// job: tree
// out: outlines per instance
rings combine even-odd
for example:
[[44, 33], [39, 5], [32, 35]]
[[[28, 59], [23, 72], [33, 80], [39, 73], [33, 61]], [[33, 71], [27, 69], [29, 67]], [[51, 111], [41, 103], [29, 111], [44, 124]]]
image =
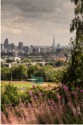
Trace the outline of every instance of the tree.
[[66, 81], [69, 80], [67, 81], [74, 82], [72, 81], [78, 82], [82, 82], [83, 80], [83, 0], [70, 0], [75, 4], [75, 8], [74, 11], [75, 15], [74, 19], [73, 19], [71, 24], [70, 27], [70, 32], [71, 32], [75, 31], [76, 35], [75, 40], [71, 40], [72, 46], [73, 48], [71, 54], [71, 61], [69, 66], [68, 71], [66, 75], [67, 77]]
[[1, 67], [1, 80], [10, 80], [11, 75], [10, 70], [8, 67]]
[[12, 68], [12, 76], [14, 80], [22, 80], [27, 78], [28, 77], [27, 74], [27, 69], [26, 65], [19, 65], [21, 66], [16, 66]]
[[39, 76], [40, 76], [41, 68], [38, 64], [34, 65], [29, 66], [28, 71], [28, 76], [31, 77], [32, 75]]

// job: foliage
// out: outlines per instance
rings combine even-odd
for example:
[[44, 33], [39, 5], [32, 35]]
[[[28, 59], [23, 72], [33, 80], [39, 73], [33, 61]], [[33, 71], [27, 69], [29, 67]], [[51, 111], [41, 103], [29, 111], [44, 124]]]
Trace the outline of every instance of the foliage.
[[10, 80], [12, 76], [13, 81], [14, 80], [22, 80], [27, 78], [27, 69], [26, 65], [20, 65], [18, 66], [14, 66], [10, 69], [6, 67], [1, 67], [1, 79], [4, 80]]
[[25, 91], [21, 93], [17, 88], [17, 87], [12, 86], [14, 85], [7, 84], [9, 85], [5, 85], [3, 86], [2, 84], [1, 93], [1, 109], [4, 113], [5, 112], [6, 106], [11, 106], [9, 105], [15, 106], [19, 104], [20, 103], [20, 99], [23, 103], [27, 104], [32, 102], [31, 97], [31, 93], [35, 94], [34, 95], [34, 97], [40, 98], [40, 95], [43, 95], [43, 97], [49, 99], [47, 98], [56, 100], [55, 92], [56, 93], [55, 91], [47, 90], [46, 90], [39, 86], [35, 87], [36, 86], [32, 86], [32, 88]]
[[26, 80], [27, 78], [31, 78], [31, 76], [42, 77], [44, 78], [44, 81], [49, 82], [56, 82], [57, 83], [61, 81], [64, 73], [65, 69], [61, 70], [63, 69], [59, 70], [55, 70], [57, 69], [50, 65], [42, 66], [41, 66], [37, 64], [38, 65], [31, 65], [27, 68], [25, 65], [13, 66], [12, 69], [4, 68], [5, 67], [0, 68], [3, 70], [1, 72], [2, 76], [2, 80], [6, 80], [11, 78], [12, 76], [12, 80]]
[[[82, 106], [83, 100], [83, 90], [80, 90], [79, 88], [75, 91], [70, 92], [68, 86], [63, 85], [59, 85], [61, 86], [61, 90], [64, 91], [64, 94], [60, 94], [62, 95], [56, 93], [56, 98], [55, 102], [54, 99], [50, 98], [48, 99], [43, 97], [45, 96], [41, 93], [41, 88], [38, 89], [38, 93], [39, 97], [35, 95], [33, 91], [31, 91], [29, 92], [31, 99], [32, 103], [27, 102], [29, 103], [26, 105], [25, 103], [21, 102], [18, 106], [14, 107], [12, 106], [6, 107], [7, 117], [6, 114], [2, 112], [1, 114], [1, 118], [2, 124], [83, 124], [83, 115], [82, 117], [83, 111], [83, 104]], [[65, 104], [65, 97], [67, 98], [67, 102]], [[35, 90], [35, 86], [33, 89]]]
[[38, 65], [33, 66], [31, 65], [28, 69], [28, 76], [31, 77], [33, 75], [39, 77], [43, 77], [44, 79], [44, 81], [49, 82], [57, 82], [57, 83], [61, 81], [62, 78], [64, 73], [64, 69], [62, 70], [56, 70], [53, 66], [49, 65], [47, 65], [42, 67]]
[[55, 64], [57, 67], [62, 66], [63, 66], [67, 63], [65, 61], [61, 60], [57, 60]]
[[41, 67], [38, 65], [31, 65], [30, 67], [29, 65], [28, 72], [28, 76], [31, 77], [33, 75], [39, 76], [41, 71]]
[[22, 80], [27, 78], [27, 67], [24, 65], [19, 65], [21, 66], [16, 66], [12, 68], [12, 78], [15, 80]]
[[71, 40], [73, 50], [72, 48], [71, 56], [71, 60], [68, 68], [67, 74], [66, 72], [63, 82], [67, 83], [69, 80], [69, 82], [73, 82], [77, 83], [77, 82], [81, 84], [82, 88], [83, 86], [82, 84], [83, 80], [83, 0], [72, 0], [70, 1], [74, 2], [75, 6], [75, 10], [74, 13], [75, 11], [75, 16], [73, 20], [72, 21], [71, 25], [70, 26], [70, 30], [71, 32], [75, 31], [76, 33], [76, 35], [75, 40]]
[[11, 76], [11, 74], [10, 69], [6, 67], [2, 67], [1, 70], [1, 79], [4, 80], [9, 80]]
[[43, 67], [41, 73], [42, 76], [44, 77], [45, 81], [50, 82], [56, 82], [56, 83], [60, 82], [62, 78], [64, 73], [64, 69], [62, 70], [57, 70], [53, 68], [53, 67], [48, 65], [48, 66]]
[[26, 62], [31, 63], [31, 59], [27, 58], [22, 58], [21, 61], [23, 63], [28, 63]]
[[17, 88], [9, 84], [8, 85], [4, 85], [4, 89], [2, 85], [1, 92], [2, 90], [1, 95], [1, 107], [2, 111], [5, 110], [5, 106], [8, 105], [16, 106], [19, 102], [19, 96]]

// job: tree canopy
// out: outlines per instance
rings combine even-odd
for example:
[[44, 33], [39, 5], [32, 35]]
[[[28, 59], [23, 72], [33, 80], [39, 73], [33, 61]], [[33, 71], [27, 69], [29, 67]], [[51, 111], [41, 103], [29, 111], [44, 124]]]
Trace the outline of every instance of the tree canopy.
[[74, 12], [75, 16], [72, 21], [70, 27], [70, 32], [71, 32], [75, 31], [76, 35], [74, 40], [71, 40], [72, 46], [73, 50], [72, 48], [71, 55], [71, 59], [69, 67], [66, 75], [67, 77], [66, 79], [64, 76], [65, 80], [63, 81], [68, 82], [66, 81], [75, 82], [83, 82], [83, 0], [71, 0], [75, 5]]

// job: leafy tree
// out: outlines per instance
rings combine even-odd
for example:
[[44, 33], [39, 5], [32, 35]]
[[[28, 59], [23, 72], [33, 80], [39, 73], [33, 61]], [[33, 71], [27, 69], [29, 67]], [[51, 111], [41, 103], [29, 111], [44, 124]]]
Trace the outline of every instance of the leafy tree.
[[19, 65], [21, 66], [16, 66], [12, 68], [12, 78], [15, 80], [22, 80], [27, 78], [28, 77], [27, 74], [27, 69], [26, 65]]
[[54, 70], [56, 69], [52, 67], [54, 66], [48, 65], [42, 67], [38, 65], [33, 65], [35, 66], [31, 65], [28, 69], [28, 76], [31, 77], [31, 76], [42, 77], [44, 78], [44, 81], [49, 82], [57, 82], [57, 83], [61, 81], [63, 76], [64, 70], [61, 71], [60, 69], [60, 71], [56, 70]]
[[75, 8], [74, 11], [75, 15], [74, 19], [73, 19], [71, 24], [70, 26], [70, 30], [71, 32], [75, 31], [76, 35], [75, 40], [73, 40], [71, 39], [72, 46], [73, 48], [71, 54], [71, 60], [68, 70], [67, 75], [66, 73], [67, 78], [64, 79], [67, 79], [63, 81], [68, 82], [66, 81], [75, 82], [79, 83], [77, 82], [83, 82], [83, 0], [70, 0], [75, 4]]
[[56, 62], [56, 66], [59, 67], [60, 66], [64, 66], [66, 62], [62, 60], [57, 60]]
[[29, 66], [28, 71], [28, 76], [31, 77], [32, 75], [39, 76], [40, 76], [40, 71], [41, 73], [40, 69], [41, 71], [41, 65], [40, 67], [37, 63], [37, 65], [33, 65]]
[[10, 80], [11, 75], [10, 70], [8, 67], [1, 67], [1, 80]]

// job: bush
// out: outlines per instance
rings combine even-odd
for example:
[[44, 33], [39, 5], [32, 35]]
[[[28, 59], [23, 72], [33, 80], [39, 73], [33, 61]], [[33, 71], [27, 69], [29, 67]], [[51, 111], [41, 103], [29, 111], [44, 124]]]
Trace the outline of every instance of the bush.
[[10, 105], [15, 106], [19, 104], [19, 96], [17, 88], [9, 84], [8, 85], [4, 85], [4, 87], [2, 86], [4, 88], [0, 89], [2, 90], [1, 95], [1, 108], [3, 112], [5, 105]]
[[[39, 90], [38, 93], [40, 97], [39, 99], [37, 96], [36, 97], [32, 91], [28, 92], [30, 93], [32, 103], [28, 103], [26, 106], [26, 104], [21, 102], [17, 107], [7, 107], [6, 109], [8, 116], [7, 114], [7, 118], [3, 111], [1, 116], [2, 124], [34, 124], [83, 124], [83, 118], [82, 116], [83, 112], [82, 108], [83, 110], [82, 100], [83, 90], [80, 90], [79, 88], [75, 91], [70, 92], [68, 86], [63, 85], [63, 87], [61, 84], [61, 88], [63, 92], [64, 90], [64, 95], [56, 94], [56, 98], [55, 102], [54, 99], [50, 98], [51, 99], [44, 98], [42, 94], [41, 95], [41, 90], [39, 87], [40, 91]], [[65, 102], [65, 95], [67, 99], [67, 100], [66, 104]]]

